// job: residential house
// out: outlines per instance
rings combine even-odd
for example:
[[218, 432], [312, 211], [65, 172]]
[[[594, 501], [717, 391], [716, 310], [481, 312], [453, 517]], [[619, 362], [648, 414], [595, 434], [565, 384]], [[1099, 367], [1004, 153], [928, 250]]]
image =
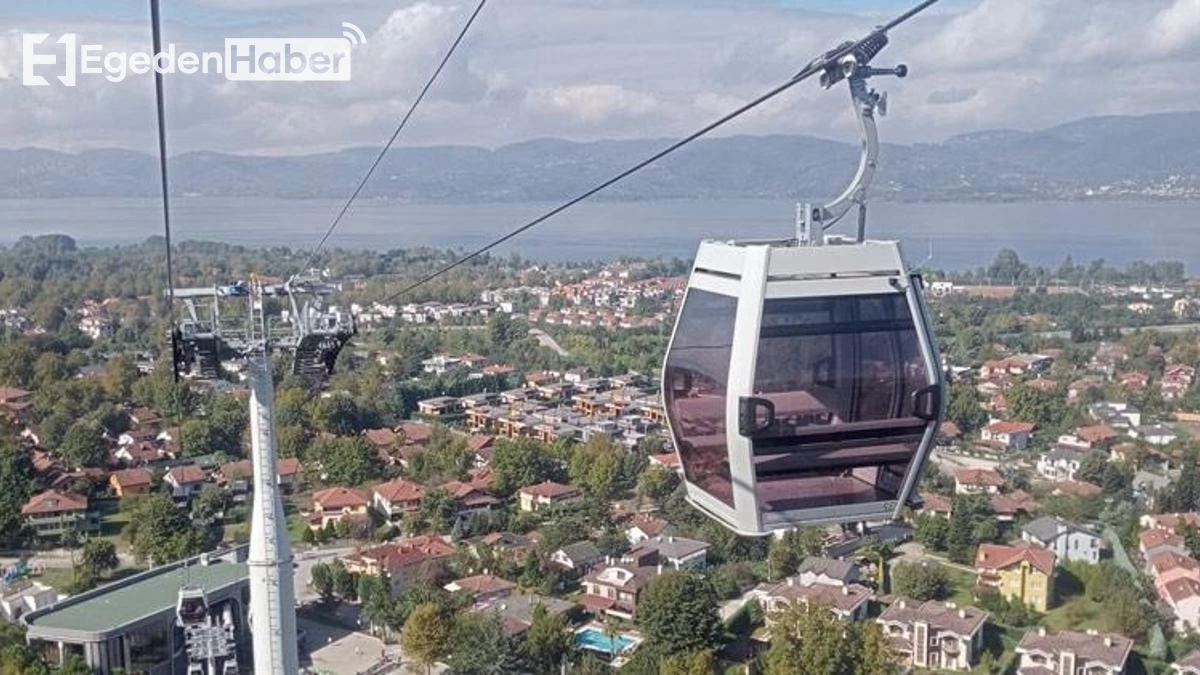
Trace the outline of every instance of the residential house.
[[1125, 675], [1127, 662], [1134, 643], [1129, 638], [1115, 634], [1100, 634], [1094, 631], [1084, 633], [1069, 631], [1050, 633], [1043, 626], [1025, 634], [1015, 650], [1019, 659], [1017, 675]]
[[451, 592], [457, 592], [461, 591], [469, 594], [476, 603], [485, 603], [510, 596], [516, 588], [516, 584], [484, 571], [484, 573], [455, 580], [445, 585], [444, 589]]
[[949, 602], [928, 601], [918, 605], [901, 598], [884, 610], [876, 620], [892, 648], [909, 664], [915, 667], [955, 671], [966, 671], [973, 668], [982, 649], [983, 629], [988, 617], [987, 613], [973, 607], [961, 607]]
[[998, 522], [1013, 522], [1019, 517], [1027, 516], [1037, 510], [1038, 504], [1034, 498], [1024, 491], [1019, 489], [1006, 493], [994, 493], [989, 495], [989, 503]]
[[499, 617], [504, 627], [505, 633], [510, 637], [521, 635], [532, 625], [534, 611], [539, 607], [543, 608], [551, 615], [562, 615], [571, 613], [578, 605], [553, 597], [530, 594], [528, 595], [511, 595], [504, 598], [477, 604], [474, 611], [491, 613]]
[[1178, 439], [1178, 433], [1168, 426], [1161, 424], [1152, 424], [1134, 427], [1129, 430], [1129, 435], [1152, 445], [1159, 446], [1165, 446], [1170, 444]]
[[482, 557], [484, 547], [490, 551], [495, 560], [512, 564], [517, 564], [524, 561], [529, 554], [535, 552], [539, 539], [534, 532], [527, 535], [506, 532], [498, 532], [484, 535], [470, 542], [471, 551], [478, 558]]
[[113, 472], [109, 477], [109, 484], [114, 494], [119, 498], [148, 494], [152, 486], [153, 478], [151, 472], [143, 468], [133, 468]]
[[1174, 512], [1173, 513], [1149, 514], [1142, 516], [1140, 523], [1143, 528], [1154, 530], [1163, 530], [1172, 534], [1180, 534], [1181, 527], [1185, 525], [1195, 528], [1200, 528], [1200, 512]]
[[1200, 631], [1200, 581], [1193, 577], [1188, 576], [1174, 579], [1161, 585], [1160, 589], [1160, 597], [1166, 604], [1170, 606], [1175, 616], [1175, 631], [1181, 635], [1186, 635]]
[[491, 477], [490, 470], [484, 469], [482, 474], [476, 476], [466, 482], [454, 480], [439, 486], [448, 493], [455, 501], [455, 515], [460, 518], [468, 517], [474, 513], [486, 511], [499, 504], [500, 500], [490, 493], [489, 486]]
[[669, 536], [655, 538], [644, 542], [622, 556], [621, 563], [641, 567], [656, 566], [661, 569], [701, 571], [706, 567], [708, 550], [711, 546], [707, 542], [680, 537]]
[[401, 520], [405, 514], [418, 511], [425, 494], [424, 487], [414, 482], [402, 479], [397, 479], [374, 487], [372, 491], [372, 508], [386, 519], [395, 522]]
[[1142, 414], [1137, 408], [1125, 402], [1113, 401], [1102, 401], [1090, 405], [1088, 409], [1092, 418], [1096, 420], [1107, 424], [1115, 429], [1124, 430], [1140, 426], [1142, 422]]
[[178, 503], [186, 503], [199, 494], [208, 482], [209, 475], [199, 466], [191, 464], [172, 467], [164, 476], [163, 482], [171, 487], [173, 499]]
[[806, 586], [817, 584], [836, 586], [846, 586], [857, 582], [860, 578], [860, 572], [857, 565], [848, 561], [822, 557], [811, 556], [804, 559], [799, 566], [796, 576], [801, 585]]
[[996, 494], [1004, 484], [1004, 480], [996, 471], [989, 469], [960, 469], [955, 472], [955, 494]]
[[322, 528], [333, 522], [344, 520], [355, 521], [364, 521], [369, 520], [368, 508], [370, 503], [369, 496], [362, 491], [355, 489], [343, 487], [332, 487], [314, 493], [312, 497], [312, 509], [308, 518], [310, 528], [315, 529]]
[[1037, 462], [1037, 472], [1044, 479], [1055, 482], [1075, 481], [1076, 473], [1091, 451], [1085, 448], [1059, 443], [1042, 455]]
[[443, 396], [418, 401], [418, 411], [421, 415], [434, 418], [454, 416], [462, 412], [462, 406], [460, 401], [457, 397]]
[[386, 576], [393, 597], [399, 597], [411, 582], [422, 579], [429, 580], [437, 578], [443, 572], [445, 564], [454, 552], [454, 547], [441, 538], [432, 536], [418, 536], [384, 544], [350, 554], [341, 559], [347, 570], [352, 573]]
[[561, 547], [551, 554], [549, 562], [561, 569], [576, 574], [584, 574], [591, 570], [594, 566], [603, 561], [604, 557], [595, 544], [590, 541], [581, 541]]
[[1103, 540], [1097, 533], [1090, 529], [1056, 517], [1044, 516], [1028, 523], [1022, 529], [1022, 539], [1027, 542], [1035, 543], [1054, 552], [1058, 560], [1096, 564], [1100, 562], [1103, 545]]
[[1074, 436], [1080, 443], [1090, 448], [1105, 448], [1120, 438], [1121, 434], [1115, 429], [1107, 424], [1102, 423], [1093, 425], [1079, 427], [1075, 429]]
[[99, 515], [90, 509], [87, 497], [66, 493], [51, 489], [34, 495], [21, 507], [21, 524], [32, 532], [34, 537], [40, 540], [57, 539], [69, 533], [84, 535], [99, 531]]
[[625, 535], [631, 546], [636, 546], [646, 541], [662, 535], [668, 524], [666, 520], [647, 514], [635, 514], [625, 525]]
[[292, 492], [302, 482], [304, 468], [298, 457], [285, 457], [277, 460], [278, 483], [282, 491], [286, 493]]
[[1053, 579], [1056, 557], [1052, 551], [1026, 542], [1021, 542], [1012, 546], [981, 543], [978, 549], [975, 564], [978, 586], [993, 589], [1003, 597], [1022, 602], [1041, 612], [1047, 611], [1053, 593]]
[[866, 619], [872, 594], [869, 588], [855, 583], [840, 586], [817, 583], [805, 585], [794, 576], [773, 584], [762, 584], [752, 592], [768, 613], [767, 619], [770, 623], [770, 613], [784, 609], [788, 605], [798, 602], [806, 603], [815, 602], [828, 608], [835, 616], [844, 621], [860, 621]]
[[577, 488], [549, 481], [545, 481], [538, 484], [521, 488], [518, 493], [521, 510], [527, 512], [536, 512], [546, 507], [573, 502], [582, 499], [582, 494]]
[[635, 616], [639, 593], [657, 574], [656, 568], [637, 568], [621, 564], [605, 563], [599, 565], [583, 579], [584, 595], [580, 602], [587, 609], [596, 614], [605, 614], [629, 620]]
[[993, 421], [981, 430], [981, 438], [984, 443], [990, 444], [1008, 451], [1016, 451], [1023, 450], [1028, 444], [1035, 426], [1029, 423], [1014, 421]]
[[936, 493], [926, 493], [920, 495], [923, 506], [922, 507], [921, 513], [932, 513], [936, 515], [948, 518], [951, 514], [952, 510], [952, 499]]

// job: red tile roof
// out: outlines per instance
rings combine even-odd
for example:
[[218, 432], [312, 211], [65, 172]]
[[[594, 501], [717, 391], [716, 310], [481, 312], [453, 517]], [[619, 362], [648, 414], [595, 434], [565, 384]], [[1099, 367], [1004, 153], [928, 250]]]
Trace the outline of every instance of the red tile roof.
[[208, 479], [207, 473], [197, 465], [183, 465], [174, 467], [167, 472], [166, 477], [170, 479], [177, 484], [182, 485], [203, 482]]
[[413, 482], [401, 479], [397, 479], [377, 486], [373, 489], [378, 495], [389, 502], [403, 502], [421, 499], [425, 496], [425, 489], [420, 485]]
[[439, 538], [428, 536], [419, 536], [395, 542], [388, 543], [347, 556], [347, 560], [366, 561], [375, 561], [384, 570], [391, 572], [428, 561], [449, 557], [454, 553], [454, 547]]
[[1012, 421], [997, 421], [988, 425], [987, 429], [993, 434], [1014, 434], [1029, 433], [1033, 431], [1035, 425], [1031, 423]]
[[1065, 494], [1084, 497], [1102, 494], [1103, 489], [1097, 485], [1083, 481], [1064, 481], [1056, 484], [1055, 492]]
[[1082, 440], [1092, 443], [1102, 442], [1110, 439], [1118, 437], [1119, 434], [1110, 426], [1106, 424], [1100, 424], [1076, 428], [1075, 435]]
[[627, 522], [627, 529], [638, 528], [645, 534], [650, 537], [656, 537], [661, 534], [668, 524], [666, 520], [647, 514], [637, 514]]
[[1009, 567], [1023, 560], [1028, 562], [1036, 569], [1047, 575], [1052, 575], [1056, 560], [1056, 556], [1053, 552], [1026, 542], [1020, 542], [1012, 546], [989, 544], [981, 544], [978, 549], [975, 566], [979, 569], [997, 570]]
[[148, 470], [141, 468], [133, 468], [114, 472], [110, 477], [123, 489], [127, 489], [144, 485], [149, 486], [152, 482], [152, 475]]
[[427, 423], [415, 422], [404, 422], [399, 425], [396, 430], [403, 435], [404, 443], [408, 445], [423, 445], [428, 442], [432, 434], [433, 426]]
[[456, 580], [449, 585], [455, 585], [461, 590], [477, 595], [488, 595], [516, 589], [516, 584], [494, 575], [485, 573]]
[[299, 459], [295, 457], [286, 457], [278, 460], [277, 467], [278, 474], [285, 477], [297, 475], [303, 471], [303, 466]]
[[21, 515], [36, 515], [87, 510], [88, 505], [88, 498], [52, 490], [48, 490], [32, 497], [21, 509]]
[[977, 469], [966, 468], [955, 471], [956, 480], [963, 485], [976, 486], [993, 486], [998, 487], [1004, 485], [1004, 481], [1000, 475], [995, 471], [991, 469]]
[[951, 513], [951, 499], [935, 493], [929, 493], [921, 496], [925, 508], [935, 513], [947, 514]]
[[313, 493], [312, 500], [315, 505], [319, 505], [322, 510], [340, 510], [346, 508], [356, 509], [366, 507], [369, 503], [368, 498], [359, 490], [343, 487], [333, 487]]
[[521, 488], [520, 493], [542, 498], [551, 499], [574, 496], [579, 494], [579, 490], [574, 487], [557, 483], [550, 481], [545, 481], [538, 484]]
[[1139, 536], [1140, 549], [1144, 552], [1161, 545], [1168, 545], [1182, 548], [1184, 544], [1182, 537], [1174, 534], [1164, 529], [1155, 529], [1142, 532]]

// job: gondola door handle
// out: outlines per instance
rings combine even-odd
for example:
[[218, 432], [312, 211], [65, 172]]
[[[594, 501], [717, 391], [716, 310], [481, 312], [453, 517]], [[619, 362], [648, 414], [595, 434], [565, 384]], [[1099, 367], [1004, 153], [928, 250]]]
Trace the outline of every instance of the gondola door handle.
[[941, 387], [938, 385], [930, 385], [913, 392], [913, 415], [918, 418], [928, 421], [936, 420], [941, 406]]
[[[767, 399], [759, 397], [743, 397], [739, 399], [739, 433], [748, 438], [755, 438], [770, 430], [775, 424], [775, 407], [773, 402]], [[760, 408], [765, 411], [765, 421], [761, 424], [757, 421]]]

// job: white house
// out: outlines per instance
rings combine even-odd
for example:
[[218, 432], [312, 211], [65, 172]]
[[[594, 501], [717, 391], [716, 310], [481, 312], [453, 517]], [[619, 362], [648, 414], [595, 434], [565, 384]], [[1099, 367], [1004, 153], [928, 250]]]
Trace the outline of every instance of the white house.
[[1077, 472], [1090, 450], [1069, 445], [1058, 444], [1038, 458], [1037, 471], [1039, 475], [1048, 480], [1055, 482], [1075, 481]]
[[1178, 439], [1178, 434], [1168, 426], [1160, 424], [1155, 424], [1151, 425], [1139, 426], [1130, 429], [1129, 435], [1142, 440], [1152, 445], [1161, 446], [1168, 445]]
[[981, 437], [984, 442], [995, 444], [1009, 450], [1014, 450], [1018, 451], [1024, 449], [1028, 444], [1035, 425], [1030, 423], [1011, 421], [993, 421], [981, 430]]
[[1022, 529], [1022, 540], [1038, 544], [1054, 552], [1058, 560], [1075, 561], [1093, 564], [1099, 563], [1103, 547], [1103, 541], [1099, 535], [1089, 529], [1061, 519], [1047, 516], [1039, 518], [1025, 525]]
[[1005, 483], [1002, 478], [996, 471], [989, 469], [960, 469], [955, 472], [955, 494], [994, 494], [999, 492], [999, 488]]

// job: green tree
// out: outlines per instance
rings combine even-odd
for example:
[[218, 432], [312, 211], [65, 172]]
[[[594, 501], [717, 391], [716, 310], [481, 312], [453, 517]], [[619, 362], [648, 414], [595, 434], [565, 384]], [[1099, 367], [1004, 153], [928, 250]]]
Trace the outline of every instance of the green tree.
[[58, 450], [65, 461], [72, 467], [94, 467], [103, 466], [107, 458], [103, 430], [98, 422], [91, 420], [80, 420], [72, 425], [68, 430]]
[[322, 398], [318, 398], [312, 408], [311, 416], [317, 429], [339, 436], [349, 436], [359, 433], [362, 429], [359, 408], [353, 399], [344, 395], [335, 395]]
[[717, 663], [713, 652], [709, 650], [702, 650], [693, 652], [676, 654], [668, 657], [661, 662], [659, 675], [714, 675], [717, 671]]
[[636, 619], [639, 626], [647, 636], [648, 642], [666, 654], [710, 649], [715, 645], [719, 630], [716, 597], [708, 580], [688, 572], [668, 571], [651, 582], [640, 594]]
[[333, 574], [328, 563], [318, 562], [311, 568], [309, 585], [323, 599], [327, 601], [334, 596], [334, 589]]
[[136, 364], [133, 359], [126, 355], [120, 354], [112, 357], [106, 362], [102, 384], [113, 398], [119, 401], [129, 400], [132, 394], [134, 384], [140, 376]]
[[845, 627], [820, 603], [792, 603], [771, 615], [770, 646], [765, 659], [765, 675], [793, 675], [800, 672], [809, 675], [848, 675], [849, 662], [845, 640]]
[[955, 382], [950, 385], [946, 414], [946, 418], [956, 423], [964, 433], [980, 428], [987, 420], [987, 416], [981, 405], [982, 401], [980, 395], [969, 382]]
[[940, 565], [923, 562], [919, 563], [898, 562], [892, 570], [894, 593], [922, 601], [945, 598], [949, 591], [949, 578], [944, 568]]
[[521, 488], [548, 480], [562, 480], [563, 474], [561, 463], [554, 455], [551, 446], [530, 438], [518, 438], [499, 441], [496, 445], [489, 465], [493, 473], [491, 488], [500, 496], [509, 496]]
[[38, 480], [28, 453], [14, 446], [10, 439], [1, 439], [0, 444], [0, 541], [9, 546], [19, 543], [23, 533], [21, 522], [21, 508], [32, 494]]
[[207, 542], [204, 533], [193, 524], [184, 511], [176, 507], [169, 497], [162, 495], [150, 495], [133, 501], [129, 523], [124, 532], [129, 539], [135, 556], [140, 560], [151, 560], [156, 566], [201, 553], [205, 550]]
[[616, 489], [622, 461], [622, 451], [607, 436], [595, 435], [586, 443], [576, 448], [572, 455], [569, 470], [569, 474], [572, 484], [576, 485], [592, 496], [604, 499], [612, 496]]
[[526, 665], [536, 675], [552, 675], [559, 672], [560, 666], [571, 652], [573, 644], [565, 615], [551, 613], [543, 605], [539, 604], [532, 609], [531, 623], [520, 646], [520, 650]]
[[[956, 495], [952, 502], [952, 509], [946, 542], [949, 555], [952, 561], [962, 564], [972, 563], [982, 535], [995, 535], [995, 525], [994, 514], [986, 496], [975, 494], [970, 495]], [[992, 532], [987, 530], [990, 525]]]
[[351, 486], [361, 485], [379, 474], [381, 469], [378, 456], [370, 444], [361, 436], [353, 437], [327, 438], [319, 439], [310, 446], [306, 458], [307, 463], [321, 466], [326, 481], [330, 484]]
[[931, 513], [921, 513], [917, 518], [914, 531], [915, 540], [930, 549], [937, 551], [945, 551], [947, 548], [950, 526], [948, 519], [939, 515]]
[[403, 652], [424, 667], [427, 673], [431, 672], [433, 665], [445, 654], [450, 636], [451, 627], [441, 607], [432, 601], [416, 606], [409, 615], [403, 626], [401, 641]]
[[40, 429], [39, 441], [43, 447], [55, 449], [60, 447], [74, 420], [72, 416], [63, 411], [57, 410], [43, 420]]
[[99, 578], [116, 569], [120, 564], [115, 544], [109, 540], [93, 538], [86, 541], [82, 548], [80, 563], [93, 578]]
[[850, 651], [854, 661], [851, 672], [855, 675], [892, 675], [898, 672], [897, 657], [878, 623], [871, 621], [855, 623], [851, 628]]
[[498, 614], [480, 613], [467, 613], [457, 617], [449, 634], [447, 663], [453, 672], [465, 675], [505, 675], [521, 670], [515, 646], [505, 632], [503, 624]]
[[657, 504], [662, 502], [672, 494], [680, 484], [678, 473], [659, 465], [649, 465], [639, 475], [637, 483], [637, 494], [639, 498], [650, 501]]

